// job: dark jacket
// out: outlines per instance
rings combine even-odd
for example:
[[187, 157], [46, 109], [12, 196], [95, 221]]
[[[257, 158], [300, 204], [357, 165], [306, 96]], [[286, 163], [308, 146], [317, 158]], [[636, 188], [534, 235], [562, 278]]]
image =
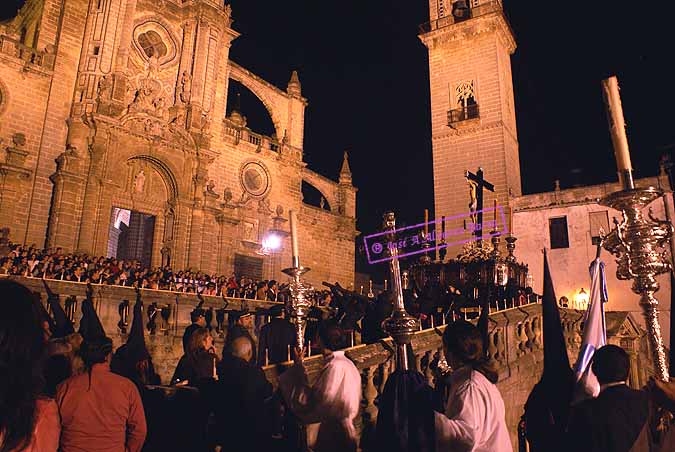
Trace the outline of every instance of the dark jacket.
[[188, 355], [183, 355], [179, 361], [173, 376], [171, 380], [171, 384], [175, 384], [182, 381], [188, 380], [190, 386], [198, 386], [201, 381], [211, 379], [213, 375], [214, 362], [216, 361], [216, 356], [209, 352], [202, 349], [192, 358]]
[[262, 367], [265, 363], [265, 349], [268, 349], [269, 364], [274, 364], [284, 362], [288, 359], [288, 346], [294, 347], [296, 339], [296, 335], [295, 328], [288, 320], [280, 318], [273, 318], [270, 322], [261, 328], [259, 337], [258, 362]]
[[273, 389], [260, 368], [250, 363], [226, 353], [218, 367], [219, 381], [214, 385], [213, 410], [216, 420], [217, 441], [227, 450], [235, 451], [258, 450], [266, 450], [270, 445], [273, 426], [273, 411], [271, 401]]
[[575, 451], [584, 452], [628, 452], [636, 441], [647, 420], [649, 411], [648, 396], [646, 392], [632, 389], [625, 385], [608, 387], [595, 399], [585, 401], [573, 408], [568, 431], [568, 443]]

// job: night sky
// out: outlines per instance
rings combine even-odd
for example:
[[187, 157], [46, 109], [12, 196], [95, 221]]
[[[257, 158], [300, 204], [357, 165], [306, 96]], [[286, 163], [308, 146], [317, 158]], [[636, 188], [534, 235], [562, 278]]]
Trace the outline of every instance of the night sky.
[[[299, 70], [303, 94], [309, 101], [305, 121], [305, 159], [310, 168], [336, 180], [344, 150], [348, 150], [357, 194], [358, 229], [367, 235], [380, 227], [382, 211], [393, 208], [402, 223], [413, 224], [422, 220], [424, 206], [433, 210], [433, 194], [427, 52], [417, 35], [419, 24], [428, 21], [428, 0], [260, 1], [232, 0], [234, 27], [242, 35], [233, 44], [230, 58], [284, 90], [293, 69]], [[636, 177], [656, 175], [659, 156], [675, 148], [675, 124], [673, 120], [675, 89], [669, 63], [673, 56], [673, 11], [672, 2], [640, 2], [634, 1], [538, 2], [509, 0], [504, 4], [519, 45], [512, 59], [514, 87], [524, 194], [553, 190], [555, 179], [560, 179], [562, 188], [616, 180], [615, 167], [600, 88], [600, 80], [615, 73], [619, 79]], [[269, 134], [271, 123], [263, 107], [243, 91], [241, 107], [252, 129]], [[2, 0], [3, 17], [12, 16], [13, 0]], [[357, 270], [373, 270], [359, 262]]]

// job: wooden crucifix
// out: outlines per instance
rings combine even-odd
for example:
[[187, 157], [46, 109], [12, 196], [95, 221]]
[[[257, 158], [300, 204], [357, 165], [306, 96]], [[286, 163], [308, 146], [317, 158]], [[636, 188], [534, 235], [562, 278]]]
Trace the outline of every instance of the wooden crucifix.
[[469, 206], [471, 212], [471, 216], [476, 226], [473, 234], [476, 236], [477, 240], [481, 240], [483, 233], [483, 190], [484, 188], [494, 193], [494, 185], [485, 180], [483, 176], [483, 170], [479, 167], [477, 172], [474, 174], [468, 171], [465, 172], [465, 176], [470, 187], [471, 200]]

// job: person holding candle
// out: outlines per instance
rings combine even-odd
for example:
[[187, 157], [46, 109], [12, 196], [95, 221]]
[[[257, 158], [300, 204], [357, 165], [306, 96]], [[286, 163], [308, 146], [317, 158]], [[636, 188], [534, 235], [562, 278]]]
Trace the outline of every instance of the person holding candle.
[[362, 382], [360, 373], [352, 361], [340, 349], [345, 347], [349, 342], [335, 321], [327, 321], [322, 323], [319, 330], [319, 348], [323, 350], [324, 365], [313, 385], [309, 384], [303, 361], [305, 354], [305, 349], [295, 349], [295, 364], [279, 377], [279, 387], [287, 405], [295, 416], [306, 426], [307, 440], [307, 447], [311, 450], [318, 452], [336, 451], [347, 452], [356, 451], [358, 446], [358, 438], [354, 423], [360, 407]]

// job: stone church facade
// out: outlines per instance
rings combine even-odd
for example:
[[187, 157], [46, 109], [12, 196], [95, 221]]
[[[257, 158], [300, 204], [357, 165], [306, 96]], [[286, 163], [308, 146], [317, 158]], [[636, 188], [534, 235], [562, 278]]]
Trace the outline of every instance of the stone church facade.
[[[228, 275], [240, 260], [265, 278], [281, 278], [280, 270], [290, 264], [288, 210], [298, 210], [301, 259], [313, 271], [306, 275], [314, 283], [326, 280], [350, 284], [354, 281], [355, 197], [347, 156], [335, 165], [338, 182], [309, 170], [303, 160], [304, 111], [307, 104], [297, 73], [293, 73], [285, 90], [279, 89], [229, 59], [229, 48], [239, 35], [232, 27], [231, 7], [213, 0], [28, 0], [15, 19], [0, 25], [0, 137], [5, 156], [0, 166], [0, 225], [9, 227], [11, 241], [99, 255], [110, 255], [120, 234], [115, 226], [124, 221], [126, 227], [140, 217], [144, 225], [132, 233], [146, 235], [137, 242], [151, 244], [147, 259], [153, 267], [162, 265]], [[245, 119], [236, 111], [227, 116], [227, 96], [230, 79], [243, 84], [264, 104], [275, 127], [275, 137], [260, 136], [246, 127]], [[325, 200], [320, 209], [303, 203], [302, 182], [317, 188]], [[263, 239], [271, 232], [282, 238], [281, 252], [261, 253]]]

